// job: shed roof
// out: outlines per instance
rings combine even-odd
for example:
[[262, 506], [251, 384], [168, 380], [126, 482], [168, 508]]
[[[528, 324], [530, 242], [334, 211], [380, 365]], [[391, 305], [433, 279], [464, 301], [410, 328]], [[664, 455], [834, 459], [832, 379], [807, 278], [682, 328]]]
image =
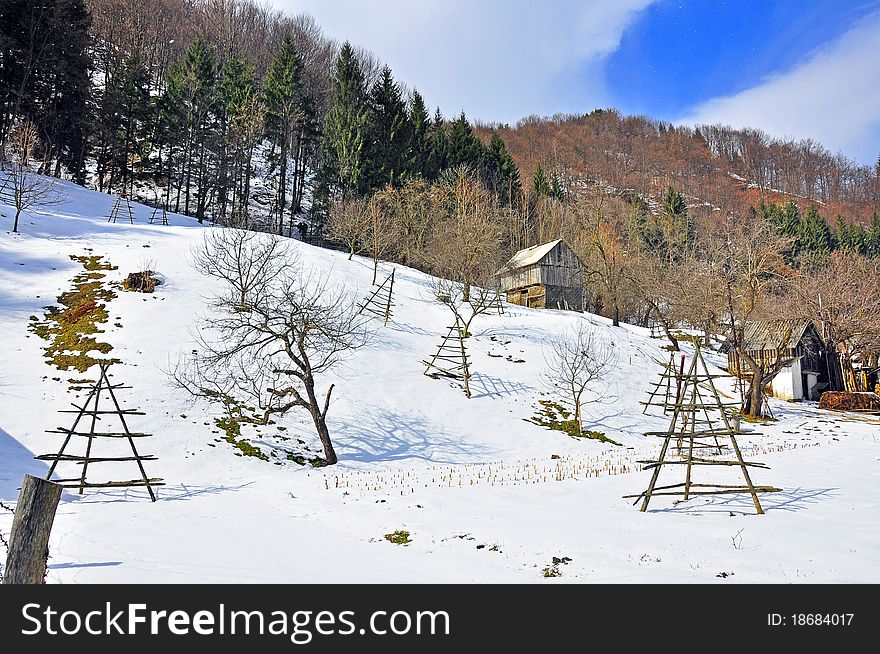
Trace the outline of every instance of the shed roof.
[[809, 320], [801, 320], [780, 319], [776, 320], [753, 321], [746, 324], [743, 337], [743, 346], [746, 351], [775, 350], [779, 348], [792, 350], [797, 348], [807, 330], [813, 323]]
[[552, 242], [528, 248], [517, 252], [507, 263], [502, 269], [502, 272], [510, 271], [532, 265], [538, 263], [558, 245], [562, 242], [562, 238]]

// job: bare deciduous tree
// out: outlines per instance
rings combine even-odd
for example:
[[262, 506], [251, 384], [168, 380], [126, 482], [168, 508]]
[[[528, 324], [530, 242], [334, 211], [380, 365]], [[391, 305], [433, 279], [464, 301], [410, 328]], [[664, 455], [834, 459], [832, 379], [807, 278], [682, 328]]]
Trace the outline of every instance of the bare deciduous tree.
[[365, 200], [357, 198], [334, 200], [331, 205], [328, 222], [326, 227], [333, 240], [343, 244], [349, 253], [348, 259], [351, 260], [363, 242], [370, 216], [368, 204]]
[[551, 341], [544, 355], [547, 368], [544, 373], [545, 380], [549, 386], [564, 393], [573, 408], [575, 420], [582, 430], [582, 409], [586, 394], [592, 394], [598, 399], [606, 389], [595, 387], [603, 381], [616, 364], [617, 356], [611, 344], [598, 337], [596, 331], [585, 321], [581, 321], [576, 328], [571, 328], [561, 336]]
[[296, 408], [308, 410], [323, 448], [325, 463], [336, 464], [337, 458], [326, 421], [334, 385], [321, 394], [317, 389], [320, 377], [331, 370], [341, 359], [366, 343], [368, 335], [364, 319], [359, 316], [354, 301], [342, 291], [332, 288], [327, 279], [307, 278], [287, 247], [274, 237], [236, 230], [218, 229], [209, 233], [203, 246], [195, 252], [194, 263], [202, 272], [224, 282], [224, 292], [212, 299], [212, 314], [204, 320], [197, 335], [200, 350], [180, 362], [171, 373], [178, 386], [196, 396], [222, 401], [228, 408], [254, 405], [258, 411], [247, 420], [265, 425], [272, 415], [283, 415]]
[[63, 195], [58, 191], [57, 179], [37, 174], [31, 168], [31, 161], [40, 145], [36, 126], [30, 120], [24, 120], [11, 135], [7, 145], [9, 152], [9, 162], [3, 172], [4, 178], [2, 187], [5, 195], [11, 198], [15, 211], [12, 231], [17, 233], [21, 213], [35, 208], [52, 206], [63, 201]]

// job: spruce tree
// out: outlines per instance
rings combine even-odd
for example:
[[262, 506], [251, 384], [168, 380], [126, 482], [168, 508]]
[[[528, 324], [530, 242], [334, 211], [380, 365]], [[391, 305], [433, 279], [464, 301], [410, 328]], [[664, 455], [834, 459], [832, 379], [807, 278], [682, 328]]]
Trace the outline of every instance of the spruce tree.
[[673, 259], [679, 259], [692, 246], [696, 239], [695, 227], [690, 218], [683, 194], [670, 185], [663, 197], [660, 219], [660, 228], [664, 238], [665, 255]]
[[532, 192], [535, 197], [549, 197], [551, 190], [550, 183], [544, 171], [543, 167], [539, 164], [534, 172], [532, 180]]
[[476, 171], [480, 170], [484, 155], [484, 147], [475, 135], [463, 111], [458, 118], [451, 124], [446, 142], [446, 169], [452, 169], [464, 166]]
[[99, 189], [103, 190], [105, 183], [111, 192], [115, 188], [130, 192], [133, 188], [134, 171], [131, 166], [133, 161], [148, 158], [149, 146], [146, 141], [150, 115], [149, 76], [140, 54], [136, 53], [126, 58], [123, 64], [109, 80], [100, 101], [96, 131], [96, 154]]
[[496, 195], [503, 206], [508, 206], [514, 203], [521, 193], [521, 184], [519, 171], [502, 138], [497, 131], [493, 131], [491, 139], [485, 155], [484, 174], [487, 185]]
[[305, 136], [303, 128], [306, 117], [306, 105], [304, 98], [302, 79], [303, 64], [291, 38], [287, 37], [282, 43], [267, 72], [263, 81], [263, 90], [266, 112], [266, 133], [279, 150], [275, 206], [278, 233], [283, 234], [284, 212], [287, 200], [288, 166], [292, 151], [296, 160], [295, 167], [293, 204], [297, 202], [296, 185], [298, 181], [302, 142]]
[[362, 195], [367, 191], [367, 177], [365, 169], [365, 149], [368, 109], [364, 73], [351, 45], [346, 41], [341, 50], [336, 65], [332, 96], [323, 129], [326, 159], [322, 183], [341, 192], [343, 196]]
[[217, 66], [214, 52], [201, 37], [197, 37], [186, 49], [182, 58], [172, 66], [169, 71], [166, 91], [162, 99], [162, 124], [166, 132], [166, 138], [176, 154], [173, 161], [177, 178], [177, 191], [174, 210], [179, 212], [182, 193], [184, 197], [183, 212], [189, 213], [194, 186], [197, 190], [197, 207], [196, 214], [199, 222], [203, 222], [208, 196], [206, 180], [209, 139], [212, 135], [215, 115]]
[[870, 225], [867, 231], [866, 240], [866, 248], [868, 256], [875, 257], [880, 257], [880, 214], [874, 210], [871, 220]]
[[832, 232], [824, 218], [820, 215], [815, 207], [810, 207], [802, 221], [799, 241], [801, 248], [800, 256], [802, 265], [812, 266], [825, 260], [832, 250], [834, 245]]
[[255, 74], [253, 66], [243, 57], [233, 54], [226, 62], [221, 70], [218, 83], [217, 104], [219, 137], [217, 187], [217, 201], [220, 217], [226, 219], [228, 205], [232, 204], [233, 224], [247, 226], [251, 170], [251, 163], [256, 140], [264, 130], [264, 107], [254, 80]]
[[418, 91], [413, 91], [409, 105], [410, 141], [408, 147], [407, 175], [411, 178], [430, 179], [430, 162], [432, 147], [431, 121], [423, 98]]
[[430, 150], [427, 163], [426, 176], [426, 181], [436, 181], [447, 167], [448, 155], [448, 140], [445, 122], [438, 107], [430, 128]]
[[409, 170], [412, 127], [400, 88], [395, 82], [390, 69], [386, 65], [369, 93], [369, 110], [367, 116], [367, 128], [366, 169], [368, 190], [373, 191], [389, 185], [399, 186]]

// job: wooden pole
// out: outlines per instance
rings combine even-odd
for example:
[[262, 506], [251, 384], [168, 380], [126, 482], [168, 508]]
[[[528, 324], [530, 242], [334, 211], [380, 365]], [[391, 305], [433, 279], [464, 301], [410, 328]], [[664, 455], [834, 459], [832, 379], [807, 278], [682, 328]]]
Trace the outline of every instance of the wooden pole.
[[27, 474], [24, 479], [16, 507], [9, 543], [8, 555], [3, 580], [3, 584], [44, 584], [47, 566], [49, 538], [62, 490], [60, 485]]

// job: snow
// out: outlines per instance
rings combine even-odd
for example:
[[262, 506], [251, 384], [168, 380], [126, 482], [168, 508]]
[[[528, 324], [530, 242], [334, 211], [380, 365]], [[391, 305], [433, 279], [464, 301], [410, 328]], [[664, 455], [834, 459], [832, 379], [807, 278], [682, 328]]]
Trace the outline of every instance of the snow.
[[[67, 289], [82, 267], [68, 257], [87, 253], [103, 256], [117, 267], [107, 278], [118, 281], [150, 259], [165, 281], [153, 296], [121, 292], [109, 305], [110, 319], [99, 339], [113, 344], [114, 380], [134, 387], [119, 394], [123, 404], [147, 412], [130, 420], [133, 429], [155, 434], [138, 445], [160, 459], [145, 464], [149, 475], [166, 479], [153, 505], [141, 489], [64, 492], [51, 538], [50, 583], [192, 582], [880, 582], [880, 509], [877, 502], [880, 420], [824, 413], [811, 404], [771, 403], [779, 421], [740, 441], [747, 457], [768, 463], [772, 469], [755, 471], [754, 483], [781, 486], [785, 492], [761, 496], [767, 515], [756, 517], [749, 497], [737, 495], [676, 505], [657, 497], [644, 515], [622, 496], [642, 492], [649, 478], [635, 462], [655, 454], [660, 440], [642, 435], [667, 425], [662, 415], [643, 415], [641, 404], [668, 354], [647, 330], [626, 326], [616, 329], [600, 317], [506, 306], [505, 314], [477, 318], [469, 346], [475, 373], [470, 400], [453, 384], [424, 377], [422, 361], [433, 354], [450, 322], [445, 308], [433, 300], [424, 274], [397, 266], [394, 321], [318, 386], [337, 385], [328, 420], [341, 463], [319, 471], [284, 460], [283, 450], [300, 437], [313, 452], [319, 451], [306, 416], [295, 412], [282, 421], [292, 442], [278, 440], [275, 430], [244, 431], [251, 443], [279, 455], [269, 462], [235, 455], [232, 446], [217, 439], [218, 406], [192, 403], [168, 383], [167, 371], [180, 354], [193, 349], [191, 331], [219, 286], [190, 267], [190, 253], [209, 228], [169, 213], [170, 226], [146, 225], [151, 209], [134, 204], [137, 225], [106, 223], [114, 199], [64, 182], [67, 203], [22, 218], [21, 234], [10, 234], [12, 212], [0, 205], [0, 335], [4, 364], [0, 372], [0, 501], [13, 503], [23, 474], [45, 475], [47, 467], [32, 456], [57, 451], [62, 439], [44, 431], [68, 425], [70, 414], [58, 414], [84, 393], [69, 390], [67, 380], [90, 375], [60, 373], [43, 360], [43, 341], [28, 331], [28, 322]], [[584, 319], [617, 348], [618, 362], [606, 401], [586, 406], [586, 427], [604, 432], [625, 447], [572, 439], [527, 422], [545, 394], [543, 344]], [[370, 293], [371, 262], [294, 242], [303, 265], [321, 272], [359, 298]], [[540, 571], [556, 557], [570, 557], [559, 578], [545, 579]], [[411, 532], [411, 545], [391, 545], [382, 536], [399, 529]], [[0, 512], [0, 531], [9, 532], [10, 516]]]

